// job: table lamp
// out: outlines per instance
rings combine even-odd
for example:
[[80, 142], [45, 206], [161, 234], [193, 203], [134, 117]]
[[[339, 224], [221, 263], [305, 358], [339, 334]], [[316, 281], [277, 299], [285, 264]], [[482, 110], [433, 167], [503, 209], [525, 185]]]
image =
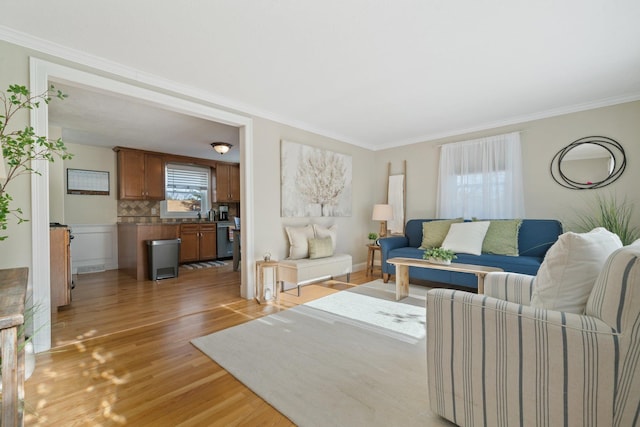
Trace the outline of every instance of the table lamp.
[[381, 238], [386, 236], [387, 232], [386, 222], [394, 218], [392, 206], [388, 204], [375, 204], [373, 209], [372, 220], [381, 221], [380, 226], [380, 230], [379, 235]]

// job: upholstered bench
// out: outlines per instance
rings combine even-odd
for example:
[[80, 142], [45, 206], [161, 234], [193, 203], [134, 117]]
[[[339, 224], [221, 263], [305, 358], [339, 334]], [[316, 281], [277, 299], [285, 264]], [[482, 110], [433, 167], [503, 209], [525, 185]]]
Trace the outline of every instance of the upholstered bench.
[[352, 271], [352, 259], [351, 255], [345, 254], [335, 254], [329, 257], [317, 258], [287, 259], [278, 262], [278, 279], [281, 283], [281, 291], [285, 290], [285, 283], [289, 283], [297, 286], [298, 296], [300, 295], [300, 286], [323, 280], [331, 279], [345, 274], [348, 282]]

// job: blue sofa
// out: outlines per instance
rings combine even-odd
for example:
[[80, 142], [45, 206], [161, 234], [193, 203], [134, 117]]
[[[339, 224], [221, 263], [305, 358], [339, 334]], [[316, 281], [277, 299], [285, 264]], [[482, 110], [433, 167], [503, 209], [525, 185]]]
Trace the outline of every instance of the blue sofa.
[[[535, 276], [547, 251], [563, 232], [562, 224], [558, 220], [536, 219], [523, 219], [518, 235], [518, 248], [519, 256], [496, 255], [484, 253], [480, 255], [463, 254], [459, 253], [453, 262], [467, 264], [480, 265], [500, 268], [507, 272], [521, 273]], [[423, 223], [433, 219], [412, 219], [407, 222], [405, 229], [405, 236], [396, 236], [380, 239], [383, 278], [386, 283], [391, 275], [395, 274], [395, 266], [386, 262], [389, 258], [400, 257], [422, 259], [424, 250], [417, 248], [422, 244]], [[436, 282], [477, 289], [477, 277], [472, 274], [446, 271], [415, 267], [409, 267], [409, 279], [415, 279]]]

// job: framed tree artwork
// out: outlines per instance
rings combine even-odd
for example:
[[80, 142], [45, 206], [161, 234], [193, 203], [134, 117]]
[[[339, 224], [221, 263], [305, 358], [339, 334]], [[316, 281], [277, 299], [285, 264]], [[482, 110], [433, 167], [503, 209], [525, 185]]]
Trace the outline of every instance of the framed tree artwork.
[[281, 216], [286, 217], [326, 217], [351, 216], [352, 174], [352, 161], [351, 156], [293, 142], [281, 140]]

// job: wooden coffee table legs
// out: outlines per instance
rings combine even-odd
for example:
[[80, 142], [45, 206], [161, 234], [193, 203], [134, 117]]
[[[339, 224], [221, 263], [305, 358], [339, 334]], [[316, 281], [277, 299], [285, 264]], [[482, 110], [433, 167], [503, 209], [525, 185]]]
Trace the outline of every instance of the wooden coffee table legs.
[[398, 264], [396, 267], [396, 300], [403, 299], [409, 295], [409, 266], [407, 265]]
[[499, 272], [504, 270], [494, 267], [453, 263], [446, 265], [429, 263], [427, 261], [409, 258], [398, 257], [389, 259], [387, 262], [395, 265], [396, 271], [396, 301], [408, 296], [409, 292], [409, 267], [427, 268], [441, 270], [474, 274], [477, 278], [477, 292], [480, 294], [484, 293], [484, 276], [490, 272]]
[[[409, 295], [409, 266], [405, 265], [398, 264], [396, 267], [396, 300], [403, 299]], [[487, 274], [484, 272], [475, 273], [478, 281], [478, 287], [477, 294], [484, 294], [484, 276]]]

